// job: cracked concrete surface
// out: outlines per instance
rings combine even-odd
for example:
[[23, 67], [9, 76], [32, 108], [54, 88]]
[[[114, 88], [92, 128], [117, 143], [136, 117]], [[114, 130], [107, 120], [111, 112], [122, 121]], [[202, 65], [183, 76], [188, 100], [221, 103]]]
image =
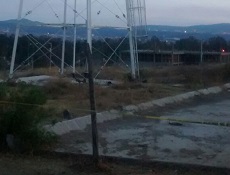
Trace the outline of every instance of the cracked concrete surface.
[[[140, 114], [102, 123], [98, 125], [99, 135], [99, 148], [101, 156], [102, 155], [149, 160], [156, 160], [172, 162], [195, 164], [230, 168], [230, 141], [229, 137], [230, 133], [230, 127], [211, 125], [188, 123], [184, 123], [180, 126], [171, 125], [168, 121], [151, 119], [144, 117], [147, 115], [157, 115], [161, 117], [198, 120], [203, 120], [219, 122], [230, 122], [230, 92], [225, 92], [207, 97], [200, 97], [185, 104], [177, 105], [170, 107], [159, 108], [158, 111], [150, 110], [145, 113]], [[91, 131], [89, 126], [85, 130], [72, 132], [61, 137], [60, 143], [56, 150], [60, 152], [70, 152], [77, 153], [92, 154], [91, 143]]]

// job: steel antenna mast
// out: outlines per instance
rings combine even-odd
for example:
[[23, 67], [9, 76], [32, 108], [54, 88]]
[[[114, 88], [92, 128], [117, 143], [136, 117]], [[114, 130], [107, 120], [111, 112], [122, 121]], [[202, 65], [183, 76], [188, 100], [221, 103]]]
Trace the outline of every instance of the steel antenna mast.
[[139, 77], [139, 66], [138, 55], [137, 42], [139, 38], [148, 36], [147, 35], [146, 20], [146, 9], [145, 0], [126, 0], [127, 18], [127, 23], [129, 34], [130, 55], [131, 63], [131, 70], [132, 78], [135, 79]]
[[129, 34], [129, 41], [131, 62], [131, 70], [132, 78], [135, 79], [136, 79], [136, 71], [134, 50], [134, 46], [133, 33], [133, 27], [131, 21], [132, 23], [131, 10], [131, 4], [130, 0], [126, 0], [127, 16], [127, 23]]
[[87, 0], [87, 42], [89, 45], [91, 53], [92, 55], [92, 18], [91, 14], [92, 16], [91, 0]]
[[75, 0], [74, 5], [74, 37], [73, 52], [73, 73], [77, 72], [76, 71], [76, 32], [77, 28], [76, 23], [76, 0]]
[[63, 75], [64, 71], [65, 54], [65, 49], [66, 35], [66, 22], [67, 8], [67, 0], [65, 0], [64, 3], [64, 15], [63, 30], [63, 38], [62, 49], [62, 53], [61, 68], [61, 75]]
[[12, 56], [10, 68], [9, 78], [13, 78], [14, 68], [16, 54], [18, 41], [18, 38], [20, 30], [20, 22], [22, 14], [23, 4], [23, 0], [20, 0], [19, 9], [18, 15], [17, 24], [15, 35], [14, 43], [13, 47]]
[[[91, 8], [92, 3], [91, 5], [92, 1], [91, 0], [87, 0], [87, 19], [86, 23], [87, 29], [87, 43], [89, 46], [89, 50], [92, 55], [92, 6]], [[86, 66], [87, 72], [89, 72], [88, 67], [88, 61], [86, 58]]]

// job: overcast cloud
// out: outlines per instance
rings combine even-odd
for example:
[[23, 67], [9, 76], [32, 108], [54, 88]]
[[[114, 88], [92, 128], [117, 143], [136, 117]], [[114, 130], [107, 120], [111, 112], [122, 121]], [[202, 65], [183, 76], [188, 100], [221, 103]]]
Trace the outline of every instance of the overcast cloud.
[[[188, 25], [203, 24], [226, 23], [230, 23], [230, 0], [146, 0], [147, 12], [147, 24], [174, 25]], [[40, 21], [50, 23], [59, 23], [63, 21], [63, 4], [64, 0], [24, 0], [23, 16], [28, 19]], [[92, 6], [93, 24], [95, 25], [122, 26], [125, 24], [124, 21], [117, 19], [114, 15], [118, 15], [122, 17], [122, 13], [126, 13], [125, 0], [98, 0], [100, 3], [94, 0], [92, 0], [93, 4]], [[19, 0], [0, 0], [0, 20], [16, 19], [18, 11]], [[83, 23], [86, 16], [86, 0], [77, 0], [77, 11], [80, 12], [82, 17], [78, 16], [78, 23]], [[68, 22], [73, 22], [73, 8], [74, 0], [68, 0]], [[27, 16], [24, 15], [32, 9], [32, 13]], [[55, 17], [55, 13], [57, 14], [59, 18]], [[116, 5], [115, 1], [117, 2], [118, 6]]]

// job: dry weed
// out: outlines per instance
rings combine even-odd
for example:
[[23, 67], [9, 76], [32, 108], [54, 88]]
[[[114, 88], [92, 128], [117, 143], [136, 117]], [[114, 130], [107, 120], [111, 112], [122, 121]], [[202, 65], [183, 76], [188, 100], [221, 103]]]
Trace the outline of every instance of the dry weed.
[[[212, 86], [210, 85], [221, 83], [229, 79], [230, 65], [206, 65], [204, 66], [190, 66], [168, 67], [160, 67], [152, 69], [147, 69], [141, 70], [142, 79], [146, 79], [147, 83], [135, 82], [130, 82], [126, 81], [122, 84], [112, 86], [107, 88], [95, 85], [96, 108], [98, 112], [101, 111], [111, 109], [121, 109], [122, 106], [141, 103], [150, 100], [173, 95], [193, 89], [200, 88], [206, 86]], [[48, 96], [47, 108], [48, 107], [55, 109], [57, 117], [61, 117], [63, 110], [67, 109], [75, 116], [82, 116], [90, 113], [89, 106], [88, 84], [72, 84], [68, 78], [59, 78], [51, 81], [43, 87], [44, 91]], [[102, 71], [101, 78], [110, 79], [124, 80], [124, 76], [127, 75], [126, 71], [118, 67], [107, 67]], [[174, 84], [182, 84], [185, 86], [174, 86]], [[42, 68], [38, 71], [45, 72]], [[56, 73], [54, 69], [52, 73]]]
[[[112, 67], [107, 67], [103, 68], [103, 69], [97, 78], [102, 79], [117, 80], [121, 81], [122, 79], [123, 81], [124, 76], [130, 71], [126, 68], [125, 68], [117, 66], [112, 66], [114, 67], [110, 66]], [[97, 71], [95, 68], [95, 74], [97, 74], [98, 69]]]

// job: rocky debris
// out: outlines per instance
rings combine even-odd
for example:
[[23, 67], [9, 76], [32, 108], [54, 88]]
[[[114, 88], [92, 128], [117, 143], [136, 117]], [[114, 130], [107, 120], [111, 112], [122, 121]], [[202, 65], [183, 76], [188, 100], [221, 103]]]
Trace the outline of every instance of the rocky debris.
[[63, 119], [68, 120], [70, 120], [72, 117], [70, 113], [66, 108], [63, 112]]
[[8, 148], [12, 151], [18, 153], [22, 153], [23, 151], [23, 146], [21, 145], [23, 145], [21, 140], [17, 138], [12, 134], [7, 134], [6, 137], [6, 143]]
[[183, 126], [183, 124], [179, 122], [171, 121], [169, 121], [169, 125], [176, 126]]

